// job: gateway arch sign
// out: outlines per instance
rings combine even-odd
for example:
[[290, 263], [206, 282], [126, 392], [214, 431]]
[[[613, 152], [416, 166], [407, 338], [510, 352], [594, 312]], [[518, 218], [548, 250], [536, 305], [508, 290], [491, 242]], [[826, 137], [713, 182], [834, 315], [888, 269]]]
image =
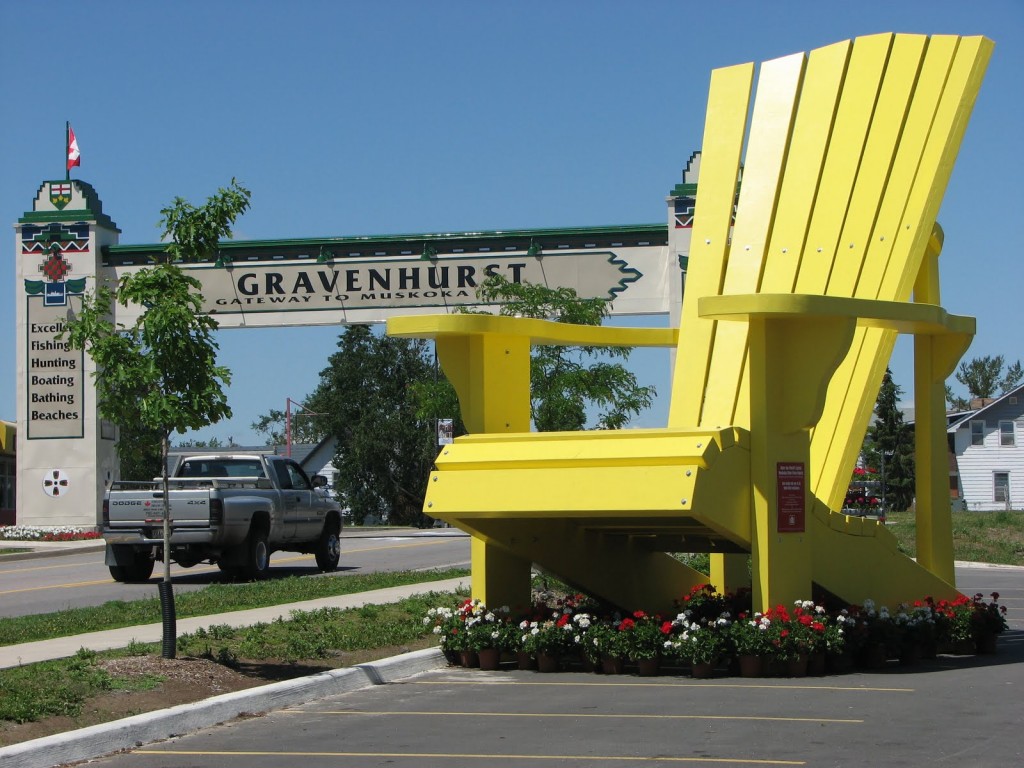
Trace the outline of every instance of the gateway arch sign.
[[[682, 185], [669, 198], [669, 224], [261, 241], [224, 241], [214, 262], [187, 265], [185, 269], [201, 282], [206, 312], [216, 316], [222, 328], [378, 323], [398, 314], [450, 312], [461, 306], [479, 306], [476, 289], [489, 274], [500, 273], [512, 281], [574, 288], [582, 296], [608, 298], [612, 314], [670, 314], [676, 322], [681, 301], [683, 268], [688, 252], [693, 184]], [[96, 526], [100, 520], [103, 491], [118, 475], [115, 427], [98, 418], [92, 359], [58, 339], [70, 315], [79, 307], [83, 293], [151, 263], [163, 246], [118, 244], [119, 232], [91, 185], [79, 180], [45, 181], [38, 189], [31, 209], [16, 223], [16, 274], [18, 442], [17, 523], [40, 526]], [[117, 322], [131, 323], [134, 310], [117, 307]]]

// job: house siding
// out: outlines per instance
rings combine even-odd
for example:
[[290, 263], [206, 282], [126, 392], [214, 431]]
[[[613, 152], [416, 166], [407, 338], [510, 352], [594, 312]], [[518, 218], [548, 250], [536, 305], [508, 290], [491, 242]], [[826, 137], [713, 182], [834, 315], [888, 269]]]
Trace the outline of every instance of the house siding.
[[[1009, 478], [1009, 508], [1024, 511], [1024, 397], [1017, 395], [1017, 403], [1011, 403], [1010, 398], [1000, 401], [970, 417], [957, 427], [954, 440], [963, 498], [967, 509], [971, 511], [995, 511], [1007, 509], [1006, 503], [995, 501], [995, 473], [1006, 472]], [[1014, 422], [1014, 445], [1008, 447], [1000, 444], [1000, 421]], [[975, 446], [971, 444], [971, 421], [985, 420], [984, 445]]]

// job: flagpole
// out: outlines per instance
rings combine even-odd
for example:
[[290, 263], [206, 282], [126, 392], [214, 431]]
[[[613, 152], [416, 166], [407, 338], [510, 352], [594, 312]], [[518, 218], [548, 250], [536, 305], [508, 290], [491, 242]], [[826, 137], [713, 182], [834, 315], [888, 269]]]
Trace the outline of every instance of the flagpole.
[[64, 151], [66, 171], [66, 181], [70, 181], [70, 166], [68, 163], [68, 156], [70, 145], [70, 122], [66, 120], [65, 145]]

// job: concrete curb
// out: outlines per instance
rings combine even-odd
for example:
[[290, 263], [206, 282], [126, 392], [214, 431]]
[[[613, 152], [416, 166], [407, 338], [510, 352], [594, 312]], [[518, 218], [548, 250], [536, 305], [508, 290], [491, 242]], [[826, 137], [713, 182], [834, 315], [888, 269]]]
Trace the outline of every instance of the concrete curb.
[[31, 542], [9, 541], [8, 544], [13, 548], [24, 548], [29, 551], [10, 554], [0, 555], [0, 562], [10, 562], [44, 558], [48, 558], [97, 552], [103, 552], [106, 546], [101, 540], [98, 544], [91, 542], [87, 546], [43, 548], [39, 546], [39, 542]]
[[198, 730], [233, 719], [244, 713], [261, 713], [302, 704], [314, 699], [351, 692], [366, 687], [388, 683], [445, 666], [447, 662], [438, 648], [430, 648], [374, 662], [221, 695], [204, 700], [0, 748], [0, 764], [16, 765], [20, 768], [49, 768], [60, 764], [92, 759]]
[[959, 567], [981, 569], [1007, 570], [1014, 571], [1024, 571], [1024, 566], [990, 563], [963, 561], [955, 561], [954, 566]]

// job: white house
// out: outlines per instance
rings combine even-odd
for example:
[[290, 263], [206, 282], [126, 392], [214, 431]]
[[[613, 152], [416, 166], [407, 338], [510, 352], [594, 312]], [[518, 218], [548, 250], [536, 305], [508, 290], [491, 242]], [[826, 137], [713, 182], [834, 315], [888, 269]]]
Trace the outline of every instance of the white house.
[[948, 432], [951, 455], [951, 495], [961, 500], [959, 504], [954, 500], [954, 506], [971, 511], [1024, 510], [1024, 384], [997, 398], [973, 402], [974, 410], [950, 416]]

